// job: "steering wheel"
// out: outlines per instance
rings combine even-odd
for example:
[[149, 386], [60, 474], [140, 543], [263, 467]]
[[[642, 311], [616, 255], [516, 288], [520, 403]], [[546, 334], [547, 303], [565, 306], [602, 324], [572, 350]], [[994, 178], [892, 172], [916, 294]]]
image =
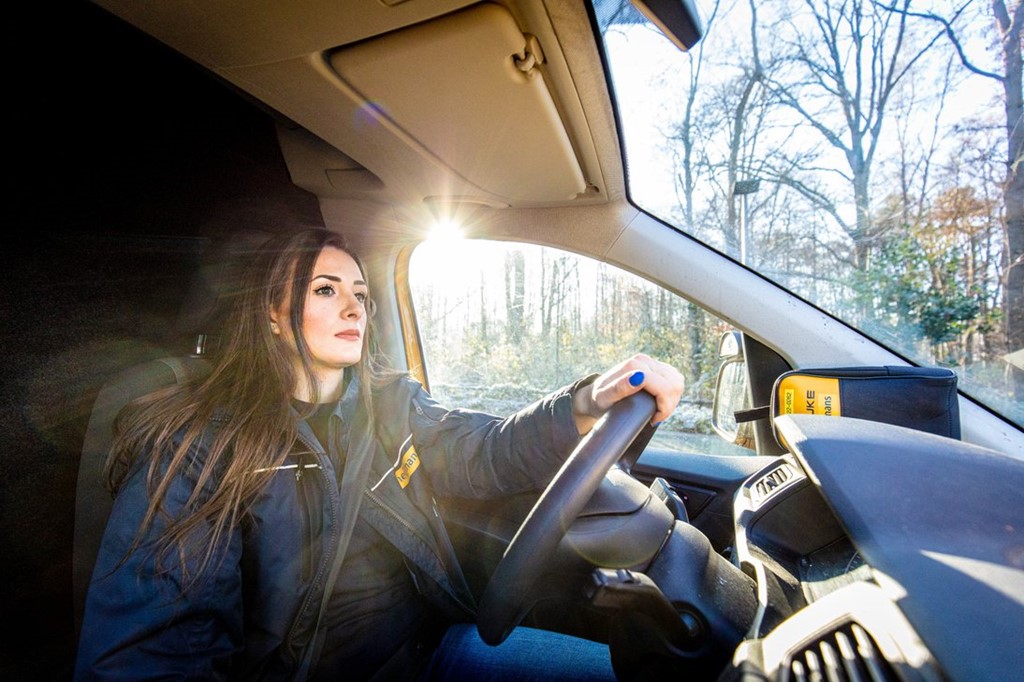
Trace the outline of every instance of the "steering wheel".
[[557, 548], [568, 528], [588, 502], [608, 472], [652, 418], [656, 409], [655, 398], [645, 391], [639, 391], [613, 405], [580, 442], [548, 485], [511, 541], [490, 579], [481, 600], [477, 623], [480, 636], [488, 644], [497, 645], [503, 642], [525, 615], [530, 605], [525, 603], [525, 597], [542, 573], [547, 560]]

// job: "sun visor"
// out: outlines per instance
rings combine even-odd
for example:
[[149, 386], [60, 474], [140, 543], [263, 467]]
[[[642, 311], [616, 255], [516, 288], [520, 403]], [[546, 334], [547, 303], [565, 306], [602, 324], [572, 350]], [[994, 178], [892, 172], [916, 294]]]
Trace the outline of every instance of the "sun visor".
[[329, 64], [349, 87], [365, 113], [482, 190], [515, 203], [565, 201], [585, 192], [586, 186], [583, 172], [542, 72], [543, 54], [535, 38], [524, 34], [504, 7], [483, 3], [466, 10], [339, 49], [329, 55]]

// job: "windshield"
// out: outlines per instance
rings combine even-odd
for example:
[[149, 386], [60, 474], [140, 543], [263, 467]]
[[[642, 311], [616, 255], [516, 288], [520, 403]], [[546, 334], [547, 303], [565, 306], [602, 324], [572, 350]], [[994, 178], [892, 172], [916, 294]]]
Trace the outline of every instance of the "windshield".
[[915, 364], [951, 367], [958, 372], [961, 390], [1020, 426], [1024, 426], [1024, 129], [1021, 123], [1021, 47], [1024, 12], [1018, 2], [931, 2], [844, 0], [702, 2], [699, 7], [706, 35], [691, 51], [680, 51], [625, 0], [595, 0], [595, 15], [602, 35], [622, 130], [630, 197], [640, 208], [721, 251], [855, 327]]

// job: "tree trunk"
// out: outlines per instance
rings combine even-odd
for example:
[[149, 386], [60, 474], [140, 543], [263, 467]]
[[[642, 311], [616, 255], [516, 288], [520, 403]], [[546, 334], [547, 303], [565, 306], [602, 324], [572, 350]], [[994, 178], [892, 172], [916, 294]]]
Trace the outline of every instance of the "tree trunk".
[[505, 262], [507, 339], [509, 343], [518, 345], [521, 341], [523, 333], [524, 303], [525, 257], [521, 251], [515, 250], [506, 254]]
[[[1024, 101], [1021, 63], [1024, 11], [1022, 2], [1018, 2], [1011, 20], [1004, 0], [993, 0], [992, 5], [1002, 40], [1002, 54], [1005, 68], [1004, 89], [1008, 149], [1004, 195], [1004, 215], [1007, 251], [1006, 287], [1004, 291], [1007, 350], [1013, 352], [1024, 348]], [[1024, 370], [1014, 368], [1014, 390], [1016, 399], [1024, 399]]]

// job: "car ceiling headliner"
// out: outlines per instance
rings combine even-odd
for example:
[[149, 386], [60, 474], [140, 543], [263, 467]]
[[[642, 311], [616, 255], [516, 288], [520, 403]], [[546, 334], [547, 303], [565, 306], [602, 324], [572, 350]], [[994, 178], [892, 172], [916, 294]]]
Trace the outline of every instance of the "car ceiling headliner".
[[[392, 223], [415, 238], [415, 226], [451, 213], [484, 217], [476, 233], [507, 238], [535, 239], [597, 254], [611, 243], [623, 228], [624, 195], [622, 161], [603, 68], [585, 3], [530, 0], [502, 3], [474, 3], [463, 0], [312, 0], [300, 3], [230, 1], [206, 2], [100, 0], [96, 3], [208, 69], [273, 112], [279, 125], [279, 140], [294, 183], [318, 196], [327, 226], [345, 232], [353, 222]], [[520, 58], [532, 49], [544, 62], [524, 76], [515, 71], [513, 54], [495, 60], [486, 50], [499, 34], [512, 41]], [[345, 71], [344, 58], [354, 47], [369, 54], [368, 62], [406, 50], [410, 56], [362, 75]], [[495, 140], [502, 125], [519, 122], [514, 142], [479, 154], [456, 140]], [[426, 80], [428, 93], [462, 93], [462, 100], [443, 102], [425, 112], [413, 83]], [[460, 41], [463, 31], [448, 28], [465, 15], [477, 16], [478, 37]], [[435, 44], [416, 44], [416, 35], [441, 36]], [[436, 54], [435, 64], [423, 67], [423, 55]], [[582, 179], [576, 186], [565, 179], [575, 172]], [[417, 33], [416, 26], [430, 20], [432, 28]], [[496, 121], [496, 114], [508, 110], [510, 120]], [[567, 139], [567, 147], [555, 149], [554, 139]]]

